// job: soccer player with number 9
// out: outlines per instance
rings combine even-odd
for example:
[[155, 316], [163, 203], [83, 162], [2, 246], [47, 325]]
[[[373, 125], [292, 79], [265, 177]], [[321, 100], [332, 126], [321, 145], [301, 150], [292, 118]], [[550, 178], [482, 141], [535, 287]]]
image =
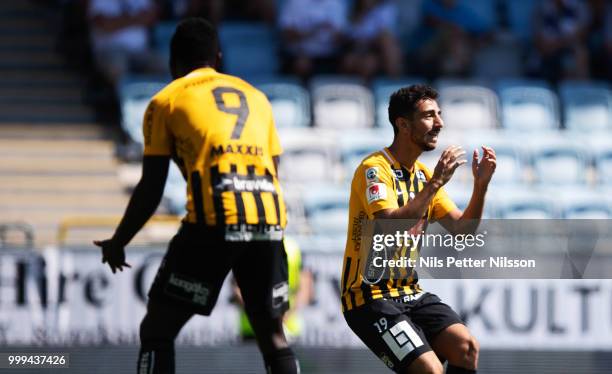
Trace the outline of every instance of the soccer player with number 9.
[[246, 312], [254, 330], [268, 373], [298, 373], [298, 363], [284, 336], [281, 317], [288, 307], [287, 260], [282, 241], [286, 218], [285, 207], [277, 175], [278, 157], [282, 152], [274, 123], [271, 106], [265, 95], [241, 79], [215, 71], [221, 58], [216, 31], [206, 20], [193, 18], [181, 21], [171, 40], [170, 66], [174, 81], [153, 97], [145, 114], [143, 129], [145, 139], [142, 178], [136, 187], [120, 225], [111, 239], [94, 242], [102, 248], [103, 258], [113, 272], [130, 266], [125, 262], [124, 248], [155, 211], [161, 199], [171, 159], [178, 165], [188, 183], [187, 213], [178, 232], [171, 242], [150, 291], [146, 314], [140, 327], [141, 348], [138, 363], [138, 373], [174, 373], [174, 340], [183, 326], [194, 314], [209, 315], [214, 306], [227, 273], [232, 270], [242, 294]]

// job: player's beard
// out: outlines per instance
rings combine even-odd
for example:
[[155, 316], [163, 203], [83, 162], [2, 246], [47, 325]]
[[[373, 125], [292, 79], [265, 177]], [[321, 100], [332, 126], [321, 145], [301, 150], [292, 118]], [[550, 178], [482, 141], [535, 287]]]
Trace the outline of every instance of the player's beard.
[[[431, 151], [435, 149], [437, 144], [437, 140], [434, 144], [427, 143], [426, 138], [432, 134], [429, 132], [419, 137], [418, 137], [413, 134], [412, 137], [412, 141], [424, 152]], [[435, 135], [439, 136], [439, 132]]]

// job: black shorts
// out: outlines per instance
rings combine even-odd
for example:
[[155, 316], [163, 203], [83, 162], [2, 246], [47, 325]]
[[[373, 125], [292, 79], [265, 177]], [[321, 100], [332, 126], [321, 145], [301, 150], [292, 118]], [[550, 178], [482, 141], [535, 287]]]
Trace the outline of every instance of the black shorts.
[[225, 232], [221, 229], [192, 224], [183, 223], [178, 233], [173, 237], [148, 294], [151, 301], [160, 302], [171, 305], [196, 314], [207, 315], [211, 313], [228, 272], [232, 269], [245, 304], [245, 309], [250, 316], [257, 316], [279, 318], [288, 308], [288, 275], [286, 255], [282, 241], [258, 241], [242, 242], [228, 241], [224, 239]]
[[429, 343], [437, 334], [449, 326], [456, 323], [464, 324], [460, 317], [447, 305], [441, 302], [440, 298], [433, 294], [425, 292], [415, 295], [416, 299], [411, 297], [379, 299], [366, 304], [344, 313], [345, 318], [349, 326], [356, 334], [388, 367], [397, 372], [405, 371], [415, 359], [424, 353], [432, 349]]

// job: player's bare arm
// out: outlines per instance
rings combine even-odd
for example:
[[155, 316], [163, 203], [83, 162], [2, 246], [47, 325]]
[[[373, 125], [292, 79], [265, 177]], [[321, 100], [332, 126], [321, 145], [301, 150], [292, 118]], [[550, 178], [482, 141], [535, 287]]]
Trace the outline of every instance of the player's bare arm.
[[112, 238], [100, 241], [94, 241], [94, 244], [102, 248], [102, 262], [109, 265], [114, 274], [117, 270], [122, 271], [124, 267], [131, 267], [125, 260], [125, 252], [124, 248], [151, 217], [157, 208], [161, 200], [168, 172], [170, 157], [166, 156], [143, 156], [142, 175], [140, 180], [133, 192], [123, 217]]
[[439, 221], [449, 232], [456, 234], [463, 234], [472, 233], [476, 231], [480, 218], [482, 217], [486, 192], [495, 170], [496, 166], [496, 155], [494, 150], [490, 147], [482, 146], [483, 156], [479, 161], [479, 153], [477, 149], [473, 150], [472, 161], [472, 172], [474, 179], [473, 191], [468, 205], [464, 211], [457, 209], [450, 212], [447, 216]]
[[425, 215], [430, 204], [437, 191], [450, 180], [457, 168], [467, 162], [467, 161], [461, 157], [465, 155], [465, 151], [459, 146], [450, 146], [444, 150], [434, 170], [432, 177], [422, 190], [417, 193], [410, 203], [396, 209], [386, 209], [379, 211], [374, 214], [375, 218], [380, 219], [419, 219]]

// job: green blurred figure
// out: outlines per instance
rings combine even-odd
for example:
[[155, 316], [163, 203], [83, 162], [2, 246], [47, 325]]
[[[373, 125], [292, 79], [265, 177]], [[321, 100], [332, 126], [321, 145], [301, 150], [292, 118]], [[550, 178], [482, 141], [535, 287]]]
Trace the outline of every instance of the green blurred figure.
[[[313, 293], [313, 284], [312, 273], [308, 270], [303, 269], [301, 253], [298, 243], [290, 238], [284, 237], [284, 245], [287, 257], [288, 269], [289, 297], [290, 308], [284, 316], [284, 328], [286, 336], [290, 340], [296, 339], [302, 331], [303, 325], [303, 321], [298, 310], [311, 302]], [[247, 316], [243, 309], [240, 315], [240, 336], [245, 340], [255, 339], [255, 335]], [[238, 303], [242, 306], [243, 304], [239, 289], [234, 282], [234, 295]]]

